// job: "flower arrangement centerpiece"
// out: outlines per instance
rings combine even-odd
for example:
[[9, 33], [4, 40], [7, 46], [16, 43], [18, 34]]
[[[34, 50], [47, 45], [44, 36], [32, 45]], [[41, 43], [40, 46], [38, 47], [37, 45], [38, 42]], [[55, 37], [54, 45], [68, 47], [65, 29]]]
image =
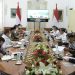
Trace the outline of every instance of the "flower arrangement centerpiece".
[[43, 40], [40, 34], [41, 33], [35, 33], [33, 37], [33, 41], [36, 42], [42, 42]]
[[50, 64], [47, 62], [47, 61], [49, 57], [49, 47], [46, 45], [40, 43], [36, 45], [35, 44], [35, 49], [33, 51], [32, 55], [34, 59], [36, 66], [40, 65], [39, 64], [39, 62], [41, 62], [45, 64], [46, 65]]
[[24, 70], [26, 70], [26, 74], [24, 75], [59, 75], [58, 69], [57, 69], [55, 65], [54, 65], [49, 62], [53, 59], [49, 56], [49, 47], [46, 45], [39, 43], [40, 44], [36, 44], [32, 54], [33, 60], [32, 66], [31, 67], [27, 67], [26, 65], [26, 69]]
[[25, 66], [25, 73], [24, 71], [23, 75], [60, 75], [60, 73], [59, 73], [57, 68], [55, 67], [57, 66], [52, 66], [50, 63], [48, 66], [44, 66], [44, 64], [40, 62], [40, 67], [38, 68], [33, 65], [30, 67]]

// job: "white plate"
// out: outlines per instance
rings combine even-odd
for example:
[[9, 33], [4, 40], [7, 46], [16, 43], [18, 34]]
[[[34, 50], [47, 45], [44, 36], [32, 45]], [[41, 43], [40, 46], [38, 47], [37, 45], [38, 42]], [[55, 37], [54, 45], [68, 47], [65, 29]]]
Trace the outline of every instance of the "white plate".
[[16, 65], [21, 65], [22, 63], [22, 61], [20, 60], [16, 62]]

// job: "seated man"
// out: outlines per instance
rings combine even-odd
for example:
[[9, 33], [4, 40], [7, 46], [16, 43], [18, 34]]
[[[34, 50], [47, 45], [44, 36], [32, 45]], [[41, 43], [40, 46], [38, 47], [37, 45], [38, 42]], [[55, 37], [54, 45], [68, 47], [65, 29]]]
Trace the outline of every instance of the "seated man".
[[3, 45], [3, 48], [7, 48], [11, 43], [11, 41], [9, 37], [10, 33], [9, 31], [5, 31], [2, 35], [2, 37], [3, 37], [5, 41]]
[[67, 34], [67, 35], [69, 42], [69, 48], [75, 50], [75, 35], [74, 35], [71, 33]]
[[67, 35], [69, 42], [69, 47], [68, 48], [70, 49], [68, 49], [70, 53], [71, 53], [74, 58], [75, 56], [75, 35], [74, 35], [71, 33], [67, 34]]
[[71, 32], [70, 34], [67, 34], [67, 35], [69, 42], [69, 51], [72, 55], [72, 57], [68, 57], [64, 58], [65, 60], [71, 62], [71, 63], [75, 63], [75, 34], [74, 36]]
[[5, 41], [3, 37], [0, 37], [0, 53], [4, 55], [7, 53], [3, 50], [2, 46]]
[[52, 26], [52, 30], [53, 29], [51, 33], [49, 34], [55, 37], [58, 37], [60, 34], [59, 30], [56, 26]]
[[15, 27], [11, 28], [11, 39], [14, 41], [18, 41], [19, 40], [19, 36], [18, 27], [17, 26], [13, 26]]
[[61, 39], [62, 43], [68, 43], [67, 36], [67, 34], [63, 28], [61, 28], [60, 31], [60, 36], [56, 37], [56, 39]]

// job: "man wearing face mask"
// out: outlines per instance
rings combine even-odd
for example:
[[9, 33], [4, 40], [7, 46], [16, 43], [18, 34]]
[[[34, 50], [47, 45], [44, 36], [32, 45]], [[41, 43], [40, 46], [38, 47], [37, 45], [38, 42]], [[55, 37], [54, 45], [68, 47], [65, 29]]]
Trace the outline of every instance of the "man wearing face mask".
[[3, 37], [5, 41], [3, 45], [3, 49], [4, 48], [10, 47], [9, 46], [11, 43], [11, 41], [9, 37], [10, 33], [8, 29], [7, 31], [6, 31], [2, 34], [2, 38]]

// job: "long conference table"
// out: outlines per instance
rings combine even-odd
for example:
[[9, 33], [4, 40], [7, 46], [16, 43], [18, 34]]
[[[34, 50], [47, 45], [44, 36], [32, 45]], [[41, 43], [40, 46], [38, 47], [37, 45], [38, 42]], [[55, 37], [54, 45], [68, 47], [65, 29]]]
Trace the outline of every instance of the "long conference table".
[[[23, 61], [22, 64], [16, 64], [17, 61], [13, 60], [4, 61], [0, 60], [0, 70], [1, 70], [11, 75], [22, 75], [22, 74], [24, 71], [25, 67], [25, 63]], [[12, 50], [10, 51], [15, 52], [19, 50], [18, 48], [11, 48], [8, 50]]]
[[[22, 75], [23, 71], [24, 73], [25, 66], [30, 64], [31, 60], [31, 56], [32, 50], [30, 50], [34, 47], [34, 43], [32, 43], [33, 38], [31, 37], [33, 37], [33, 33], [31, 33], [30, 40], [29, 41], [29, 45], [27, 46], [28, 47], [23, 50], [27, 53], [26, 54], [25, 61], [24, 59], [21, 65], [16, 65], [16, 61], [8, 60], [10, 61], [4, 61], [0, 60], [0, 70], [1, 70], [11, 75]], [[58, 62], [58, 63], [60, 66], [61, 67], [62, 75], [67, 75], [75, 71], [75, 64], [70, 63], [63, 60], [59, 61]], [[19, 48], [14, 48], [12, 47], [8, 49], [10, 52], [14, 52], [20, 50]], [[48, 44], [46, 39], [43, 39], [45, 44], [47, 43]], [[43, 34], [42, 36], [44, 36]]]

